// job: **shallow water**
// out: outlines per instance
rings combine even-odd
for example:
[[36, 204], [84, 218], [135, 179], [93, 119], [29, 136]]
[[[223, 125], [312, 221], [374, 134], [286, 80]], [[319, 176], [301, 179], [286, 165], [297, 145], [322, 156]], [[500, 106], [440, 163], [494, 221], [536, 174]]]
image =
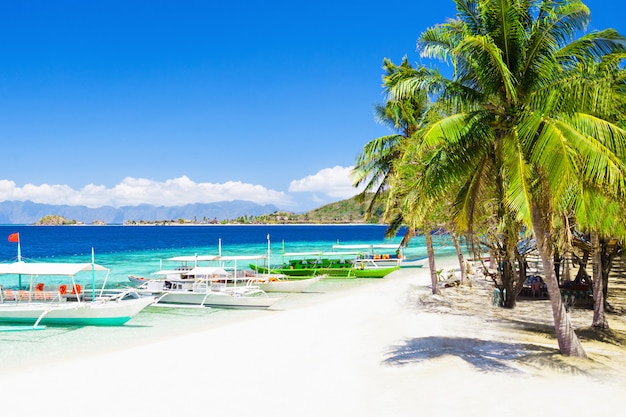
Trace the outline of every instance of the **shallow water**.
[[368, 285], [373, 279], [328, 279], [318, 281], [306, 293], [290, 294], [280, 294], [285, 297], [269, 309], [263, 310], [245, 309], [185, 308], [148, 307], [124, 325], [108, 327], [90, 326], [49, 326], [44, 330], [0, 332], [0, 372], [20, 371], [26, 368], [51, 361], [59, 361], [89, 353], [106, 352], [156, 342], [170, 337], [227, 325], [238, 321], [252, 319], [269, 314], [279, 314], [283, 310], [305, 307], [333, 296], [341, 296], [342, 291], [348, 291], [356, 286]]
[[[110, 226], [82, 227], [44, 227], [24, 226], [20, 228], [22, 256], [31, 257], [31, 241], [47, 240], [49, 256], [34, 256], [40, 261], [89, 262], [91, 249], [83, 250], [88, 241], [96, 248], [104, 248], [101, 252], [96, 250], [95, 261], [111, 269], [106, 287], [129, 286], [128, 275], [148, 275], [161, 268], [161, 259], [179, 255], [210, 254], [238, 255], [265, 254], [268, 246], [267, 235], [291, 238], [287, 242], [282, 239], [270, 242], [273, 264], [280, 263], [282, 251], [330, 250], [333, 243], [382, 243], [399, 242], [400, 238], [384, 240], [383, 226], [246, 226], [224, 227], [217, 226], [135, 227]], [[306, 294], [285, 294], [285, 298], [267, 310], [243, 310], [200, 308], [147, 308], [123, 326], [113, 327], [80, 326], [48, 327], [44, 330], [0, 332], [0, 372], [20, 369], [32, 365], [100, 351], [104, 352], [157, 341], [168, 337], [225, 325], [238, 321], [252, 319], [264, 314], [278, 314], [281, 309], [299, 308], [331, 296], [337, 296], [355, 286], [367, 285], [368, 279], [328, 279], [317, 282]], [[422, 239], [414, 239], [407, 252], [409, 256], [426, 256]], [[4, 241], [0, 246], [0, 256], [8, 260], [11, 252], [16, 250], [16, 244]], [[437, 247], [438, 253], [447, 254], [455, 252], [448, 242], [442, 240]], [[16, 232], [16, 226], [0, 226], [0, 237]], [[85, 281], [77, 281], [89, 288], [91, 278], [87, 277]], [[206, 244], [208, 233], [215, 243]], [[38, 247], [34, 254], [41, 255], [42, 248]], [[100, 279], [95, 286], [103, 284]], [[2, 282], [7, 287], [12, 283]]]

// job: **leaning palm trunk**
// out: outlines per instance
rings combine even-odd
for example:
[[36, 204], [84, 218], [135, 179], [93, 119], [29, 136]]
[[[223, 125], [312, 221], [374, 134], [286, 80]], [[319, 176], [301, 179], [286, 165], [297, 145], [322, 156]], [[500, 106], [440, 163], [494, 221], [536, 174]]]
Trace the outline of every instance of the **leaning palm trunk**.
[[605, 302], [603, 289], [602, 256], [600, 245], [600, 240], [597, 232], [593, 231], [591, 233], [592, 259], [592, 264], [593, 276], [592, 280], [593, 286], [594, 314], [592, 324], [593, 327], [607, 329], [610, 328], [606, 319], [604, 306]]
[[554, 269], [554, 264], [552, 246], [546, 230], [544, 217], [541, 209], [536, 204], [532, 204], [532, 220], [533, 230], [543, 265], [544, 273], [553, 314], [556, 335], [560, 351], [563, 355], [581, 357], [586, 358], [586, 354], [570, 322], [562, 300], [558, 283]]

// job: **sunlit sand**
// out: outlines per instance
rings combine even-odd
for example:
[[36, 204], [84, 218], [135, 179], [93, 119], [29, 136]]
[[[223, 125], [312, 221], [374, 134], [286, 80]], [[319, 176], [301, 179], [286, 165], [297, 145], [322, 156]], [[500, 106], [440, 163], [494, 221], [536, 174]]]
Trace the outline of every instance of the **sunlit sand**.
[[[619, 409], [626, 384], [626, 362], [619, 338], [626, 330], [623, 316], [609, 315], [614, 341], [600, 341], [590, 335], [591, 310], [572, 310], [572, 321], [582, 332], [583, 344], [591, 360], [566, 359], [557, 353], [548, 301], [522, 301], [514, 311], [493, 307], [490, 296], [491, 285], [482, 278], [474, 277], [472, 287], [446, 288], [441, 296], [430, 295], [428, 269], [402, 269], [383, 279], [372, 279], [354, 287], [330, 292], [298, 304], [287, 298], [269, 311], [217, 327], [159, 338], [109, 352], [85, 352], [77, 357], [0, 373], [0, 388], [4, 394], [3, 412], [25, 415], [63, 414], [69, 416], [157, 415], [276, 416], [519, 416], [537, 413], [559, 416], [611, 412]], [[437, 267], [455, 268], [449, 260]]]

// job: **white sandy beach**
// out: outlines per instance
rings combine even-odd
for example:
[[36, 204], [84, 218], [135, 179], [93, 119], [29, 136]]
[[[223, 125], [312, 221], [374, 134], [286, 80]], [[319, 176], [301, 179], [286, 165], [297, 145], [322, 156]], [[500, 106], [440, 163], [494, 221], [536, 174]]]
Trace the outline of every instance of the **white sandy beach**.
[[69, 359], [0, 373], [3, 415], [130, 416], [184, 416], [193, 415], [277, 417], [282, 416], [519, 416], [537, 413], [558, 416], [613, 413], [622, 408], [625, 389], [623, 350], [584, 342], [592, 361], [564, 360], [554, 353], [557, 344], [553, 337], [528, 338], [525, 333], [503, 327], [502, 319], [489, 313], [495, 309], [477, 286], [463, 290], [486, 314], [482, 315], [445, 313], [424, 307], [421, 297], [431, 302], [428, 269], [404, 269], [380, 280], [372, 280], [348, 291], [330, 293], [306, 305], [290, 305], [288, 297], [271, 312], [226, 325], [103, 353], [88, 353]]

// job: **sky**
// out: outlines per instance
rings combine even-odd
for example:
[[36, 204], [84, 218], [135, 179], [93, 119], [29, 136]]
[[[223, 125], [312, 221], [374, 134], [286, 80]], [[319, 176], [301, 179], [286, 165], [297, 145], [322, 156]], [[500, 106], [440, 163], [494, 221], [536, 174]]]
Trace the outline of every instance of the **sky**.
[[[351, 169], [366, 142], [392, 132], [375, 121], [373, 106], [385, 102], [381, 83], [383, 58], [399, 63], [405, 55], [411, 63], [434, 65], [421, 59], [415, 50], [416, 40], [423, 31], [454, 16], [453, 0], [403, 2], [399, 5], [377, 1], [252, 1], [234, 0], [219, 3], [210, 1], [22, 0], [0, 2], [0, 201], [33, 201], [37, 203], [119, 207], [144, 203], [165, 206], [238, 200], [274, 205], [283, 210], [301, 212], [350, 197], [361, 191], [352, 186]], [[613, 28], [626, 35], [622, 0], [584, 1], [592, 12], [591, 30]]]

